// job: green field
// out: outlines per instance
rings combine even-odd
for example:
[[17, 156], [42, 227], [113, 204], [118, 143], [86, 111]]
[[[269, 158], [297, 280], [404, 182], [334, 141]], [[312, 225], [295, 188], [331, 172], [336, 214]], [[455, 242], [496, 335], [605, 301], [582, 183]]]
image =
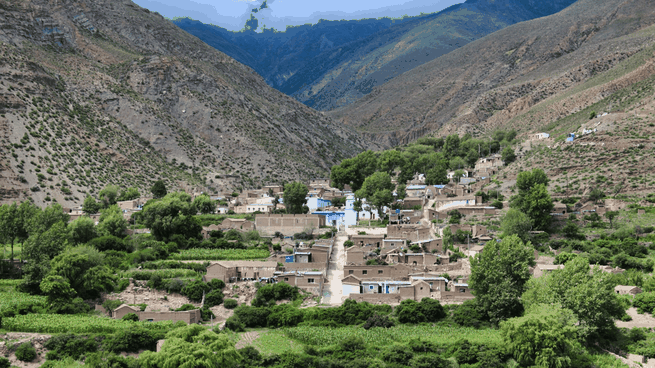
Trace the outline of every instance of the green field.
[[268, 250], [259, 248], [239, 249], [218, 249], [197, 248], [193, 249], [181, 250], [180, 253], [172, 254], [169, 258], [173, 260], [211, 260], [215, 261], [222, 260], [263, 260], [269, 257], [270, 254]]
[[73, 333], [78, 334], [101, 333], [114, 333], [138, 324], [150, 330], [167, 331], [174, 327], [174, 323], [169, 321], [163, 322], [133, 322], [129, 321], [112, 319], [107, 317], [99, 317], [87, 315], [64, 315], [42, 314], [27, 314], [3, 319], [2, 328], [7, 331], [22, 332], [49, 333]]

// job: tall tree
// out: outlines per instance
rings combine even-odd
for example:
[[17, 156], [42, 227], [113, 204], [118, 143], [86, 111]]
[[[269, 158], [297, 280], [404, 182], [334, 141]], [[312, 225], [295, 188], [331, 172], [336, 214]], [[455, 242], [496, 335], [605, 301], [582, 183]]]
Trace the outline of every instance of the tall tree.
[[163, 198], [167, 193], [167, 189], [164, 182], [161, 180], [157, 180], [153, 185], [151, 189], [151, 193], [152, 193], [154, 198]]
[[100, 210], [101, 206], [102, 205], [98, 204], [94, 198], [90, 196], [87, 196], [84, 201], [83, 204], [82, 209], [85, 213], [90, 214], [96, 214]]
[[393, 196], [392, 192], [395, 186], [394, 186], [388, 173], [384, 172], [377, 172], [366, 178], [360, 190], [355, 193], [358, 198], [366, 198], [368, 202], [376, 208], [381, 216], [383, 216], [383, 206], [389, 206], [393, 200]]
[[533, 169], [532, 171], [522, 172], [517, 176], [517, 181], [516, 185], [519, 193], [511, 198], [510, 206], [519, 210], [530, 217], [536, 230], [547, 230], [552, 220], [550, 213], [552, 212], [554, 206], [551, 198], [546, 188], [549, 181], [545, 173], [540, 169]]
[[532, 228], [532, 221], [527, 215], [520, 211], [516, 209], [510, 209], [503, 217], [501, 221], [501, 229], [503, 232], [503, 236], [517, 235], [522, 241], [527, 242], [531, 236], [529, 232]]
[[215, 212], [217, 206], [216, 201], [212, 200], [208, 195], [204, 194], [196, 197], [193, 202], [194, 205], [200, 213], [205, 214], [210, 214]]
[[139, 191], [138, 189], [134, 187], [130, 187], [123, 191], [121, 193], [118, 200], [120, 201], [124, 201], [133, 200], [138, 198], [141, 196]]
[[195, 217], [197, 210], [191, 201], [191, 197], [187, 194], [182, 192], [174, 192], [166, 195], [163, 199], [156, 201], [150, 201], [146, 204], [141, 212], [140, 218], [144, 225], [151, 229], [153, 237], [158, 240], [164, 240], [175, 234], [180, 234], [188, 238], [199, 238], [202, 227]]
[[127, 220], [124, 219], [123, 214], [120, 208], [116, 205], [113, 205], [105, 209], [101, 210], [101, 215], [99, 221], [98, 227], [98, 231], [105, 235], [109, 235], [119, 237], [125, 237], [125, 231], [127, 228]]
[[284, 188], [283, 198], [287, 213], [295, 214], [299, 214], [303, 213], [303, 206], [307, 203], [307, 199], [308, 189], [306, 185], [302, 183], [298, 182], [293, 182], [285, 185]]
[[18, 206], [15, 202], [10, 205], [4, 205], [0, 206], [0, 240], [3, 244], [10, 243], [11, 247], [11, 252], [10, 259], [13, 263], [14, 255], [14, 246], [16, 241], [23, 243], [27, 239], [29, 234], [28, 229], [32, 218], [38, 210], [31, 202], [24, 201]]
[[116, 204], [118, 197], [120, 188], [116, 185], [108, 185], [100, 191], [98, 195], [99, 199], [103, 202], [105, 208], [106, 207]]
[[517, 235], [511, 235], [498, 242], [493, 241], [486, 244], [483, 251], [475, 256], [471, 261], [471, 277], [469, 283], [476, 298], [478, 305], [487, 318], [494, 323], [498, 323], [503, 320], [521, 315], [523, 308], [520, 298], [525, 290], [527, 281], [531, 278], [529, 267], [535, 265], [532, 247], [530, 243], [525, 244]]
[[580, 334], [589, 340], [593, 340], [599, 337], [610, 337], [616, 330], [614, 320], [622, 316], [624, 312], [614, 291], [614, 285], [611, 278], [597, 267], [590, 268], [588, 259], [584, 257], [575, 257], [567, 262], [564, 269], [555, 271], [536, 279], [532, 279], [527, 285], [526, 290], [521, 299], [527, 309], [538, 304], [560, 304], [574, 313], [579, 321], [579, 327]]

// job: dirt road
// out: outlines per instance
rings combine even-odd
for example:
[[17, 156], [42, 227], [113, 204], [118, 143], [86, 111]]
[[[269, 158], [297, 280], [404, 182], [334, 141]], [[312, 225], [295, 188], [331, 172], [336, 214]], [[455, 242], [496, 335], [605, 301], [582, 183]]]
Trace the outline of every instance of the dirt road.
[[324, 304], [337, 305], [341, 305], [342, 303], [343, 292], [342, 287], [343, 270], [345, 262], [345, 257], [344, 242], [349, 238], [344, 233], [337, 236], [333, 249], [327, 274], [328, 283], [324, 286], [322, 302]]

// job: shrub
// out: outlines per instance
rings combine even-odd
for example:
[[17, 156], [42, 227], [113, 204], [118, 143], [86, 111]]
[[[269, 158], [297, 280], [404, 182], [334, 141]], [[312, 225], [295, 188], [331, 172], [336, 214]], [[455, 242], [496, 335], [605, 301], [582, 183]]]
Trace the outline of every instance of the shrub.
[[348, 240], [344, 242], [344, 247], [348, 248], [349, 247], [353, 246], [354, 244], [354, 242], [350, 240]]
[[157, 341], [164, 338], [165, 332], [159, 331], [149, 330], [139, 325], [134, 325], [134, 326], [120, 331], [113, 335], [111, 335], [102, 341], [102, 349], [108, 351], [116, 353], [125, 352], [137, 352], [140, 350], [155, 350], [156, 348]]
[[238, 304], [237, 300], [233, 299], [225, 299], [223, 303], [224, 307], [228, 309], [233, 309], [237, 307], [238, 305]]
[[481, 323], [482, 317], [475, 300], [468, 300], [461, 305], [457, 307], [453, 313], [453, 321], [461, 326], [468, 327], [479, 327]]
[[94, 339], [83, 336], [71, 334], [55, 335], [47, 341], [43, 346], [50, 351], [46, 354], [46, 359], [51, 360], [60, 360], [67, 357], [77, 360], [82, 356], [89, 352], [95, 352], [97, 349], [97, 343]]
[[234, 315], [233, 315], [226, 320], [225, 327], [226, 328], [235, 332], [242, 332], [245, 330], [244, 325], [241, 321], [238, 316]]
[[6, 358], [4, 357], [0, 357], [0, 368], [9, 368], [11, 365], [10, 361]]
[[650, 313], [652, 314], [655, 309], [655, 292], [647, 292], [645, 293], [641, 293], [636, 295], [634, 299], [633, 304], [638, 310], [639, 313]]
[[206, 321], [208, 321], [215, 317], [215, 316], [212, 311], [211, 311], [207, 305], [206, 305], [202, 308], [200, 309], [201, 313], [201, 318]]
[[239, 321], [243, 323], [245, 326], [250, 328], [255, 327], [266, 327], [268, 315], [270, 314], [270, 310], [267, 308], [261, 308], [243, 305], [237, 307], [234, 311], [234, 315], [238, 317]]
[[369, 317], [363, 326], [363, 328], [367, 330], [374, 327], [389, 328], [394, 326], [394, 322], [387, 316], [383, 315], [375, 314], [373, 316]]
[[115, 292], [119, 293], [125, 290], [129, 285], [129, 279], [120, 279], [116, 286], [114, 290]]
[[37, 355], [36, 350], [32, 345], [30, 342], [25, 342], [18, 347], [15, 353], [17, 359], [24, 362], [29, 362], [33, 361], [36, 357]]
[[137, 322], [139, 321], [139, 318], [137, 314], [133, 313], [129, 313], [125, 315], [121, 318], [123, 320]]
[[121, 239], [117, 237], [113, 236], [105, 236], [99, 237], [91, 240], [88, 244], [94, 247], [100, 251], [114, 250], [115, 251], [131, 251], [131, 247], [127, 244]]
[[215, 289], [206, 294], [205, 299], [205, 305], [212, 307], [218, 305], [219, 305], [224, 302], [223, 301], [224, 296], [221, 290]]
[[188, 304], [188, 303], [183, 305], [179, 308], [175, 309], [175, 311], [186, 311], [198, 309], [199, 308], [195, 306], [192, 304]]
[[225, 286], [225, 282], [219, 279], [212, 279], [207, 283], [212, 290], [219, 290], [224, 288]]
[[191, 300], [196, 302], [200, 302], [204, 293], [210, 290], [210, 286], [204, 282], [195, 280], [189, 283], [182, 288], [181, 293], [186, 296]]

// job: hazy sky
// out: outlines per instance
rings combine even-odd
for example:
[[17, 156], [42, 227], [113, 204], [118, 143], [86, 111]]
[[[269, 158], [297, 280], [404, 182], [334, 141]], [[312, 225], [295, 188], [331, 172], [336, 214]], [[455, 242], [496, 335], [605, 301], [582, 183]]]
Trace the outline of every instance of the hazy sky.
[[252, 13], [251, 9], [260, 8], [263, 0], [132, 0], [137, 4], [152, 11], [156, 11], [168, 18], [179, 17], [189, 17], [203, 22], [217, 25], [232, 30], [239, 30], [243, 28], [246, 21], [253, 14], [259, 21], [259, 27], [275, 28], [283, 31], [287, 25], [298, 25], [308, 23], [315, 23], [320, 19], [334, 20], [345, 19], [358, 19], [372, 17], [399, 17], [405, 14], [410, 15], [417, 15], [422, 12], [429, 13], [438, 11], [457, 3], [462, 3], [464, 0], [334, 0], [326, 1], [304, 0], [271, 0], [267, 2], [268, 8]]

